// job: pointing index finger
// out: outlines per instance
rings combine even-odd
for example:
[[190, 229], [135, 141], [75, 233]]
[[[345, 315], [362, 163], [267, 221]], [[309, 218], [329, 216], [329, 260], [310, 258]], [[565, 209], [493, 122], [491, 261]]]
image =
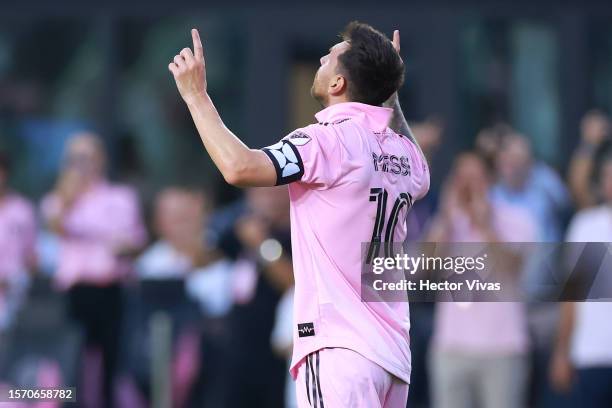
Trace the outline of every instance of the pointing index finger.
[[399, 54], [400, 50], [400, 35], [399, 30], [394, 30], [393, 35], [393, 40], [392, 42], [394, 47]]
[[194, 55], [196, 59], [201, 59], [203, 56], [203, 49], [198, 30], [194, 28], [194, 29], [191, 30], [193, 42], [194, 51]]

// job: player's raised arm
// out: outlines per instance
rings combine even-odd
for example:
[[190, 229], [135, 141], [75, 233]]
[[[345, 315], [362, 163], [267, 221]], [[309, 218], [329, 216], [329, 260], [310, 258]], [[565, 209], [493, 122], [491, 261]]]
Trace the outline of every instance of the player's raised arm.
[[225, 126], [223, 122], [207, 92], [206, 70], [203, 47], [197, 30], [192, 28], [193, 50], [185, 48], [175, 57], [168, 67], [174, 77], [178, 90], [189, 109], [204, 146], [226, 181], [232, 185], [241, 186], [274, 186], [277, 180], [274, 166], [263, 151], [249, 148]]
[[[393, 115], [389, 127], [394, 130], [394, 131], [407, 137], [417, 146], [424, 160], [426, 160], [424, 155], [406, 120], [400, 105], [397, 92], [396, 91], [384, 104], [384, 106], [389, 107], [393, 109]], [[394, 30], [392, 43], [397, 52], [400, 53], [400, 35], [399, 30]]]

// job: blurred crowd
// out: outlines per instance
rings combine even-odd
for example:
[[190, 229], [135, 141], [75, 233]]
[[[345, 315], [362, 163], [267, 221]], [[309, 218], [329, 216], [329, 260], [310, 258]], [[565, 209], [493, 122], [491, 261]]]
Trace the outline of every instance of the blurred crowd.
[[[85, 131], [71, 136], [65, 147], [62, 166], [52, 190], [37, 205], [18, 193], [18, 186], [10, 186], [10, 157], [0, 154], [0, 380], [4, 386], [76, 386], [81, 407], [293, 407], [293, 386], [287, 372], [287, 361], [291, 353], [293, 280], [288, 195], [285, 187], [247, 189], [240, 200], [220, 208], [211, 189], [192, 185], [171, 185], [158, 192], [153, 203], [141, 203], [137, 187], [108, 180], [107, 152], [100, 136]], [[413, 365], [409, 407], [457, 408], [578, 407], [612, 407], [612, 332], [610, 303], [446, 303], [414, 303], [411, 307], [411, 342]], [[410, 240], [434, 242], [612, 242], [612, 124], [604, 113], [592, 110], [583, 117], [579, 143], [565, 176], [534, 156], [528, 136], [506, 124], [496, 124], [479, 132], [472, 150], [458, 154], [443, 184], [414, 205], [408, 220]], [[438, 148], [446, 137], [441, 121], [429, 119], [412, 127], [432, 167], [436, 167]], [[537, 281], [537, 264], [528, 277]]]

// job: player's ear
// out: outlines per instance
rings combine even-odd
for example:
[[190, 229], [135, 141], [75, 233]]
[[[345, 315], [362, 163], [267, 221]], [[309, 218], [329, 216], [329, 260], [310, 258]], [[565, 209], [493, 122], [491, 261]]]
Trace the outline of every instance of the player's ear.
[[329, 84], [328, 91], [329, 94], [335, 96], [339, 95], [345, 92], [346, 90], [347, 84], [346, 79], [344, 76], [340, 75], [334, 75], [331, 79]]

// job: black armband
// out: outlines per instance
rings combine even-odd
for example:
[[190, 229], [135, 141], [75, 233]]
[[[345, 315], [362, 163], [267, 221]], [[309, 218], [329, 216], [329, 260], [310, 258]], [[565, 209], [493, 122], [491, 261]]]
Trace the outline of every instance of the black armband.
[[296, 147], [291, 143], [286, 140], [281, 140], [281, 141], [273, 145], [261, 149], [271, 160], [275, 168], [277, 176], [276, 185], [282, 185], [301, 180], [304, 173], [304, 168], [302, 160]]

